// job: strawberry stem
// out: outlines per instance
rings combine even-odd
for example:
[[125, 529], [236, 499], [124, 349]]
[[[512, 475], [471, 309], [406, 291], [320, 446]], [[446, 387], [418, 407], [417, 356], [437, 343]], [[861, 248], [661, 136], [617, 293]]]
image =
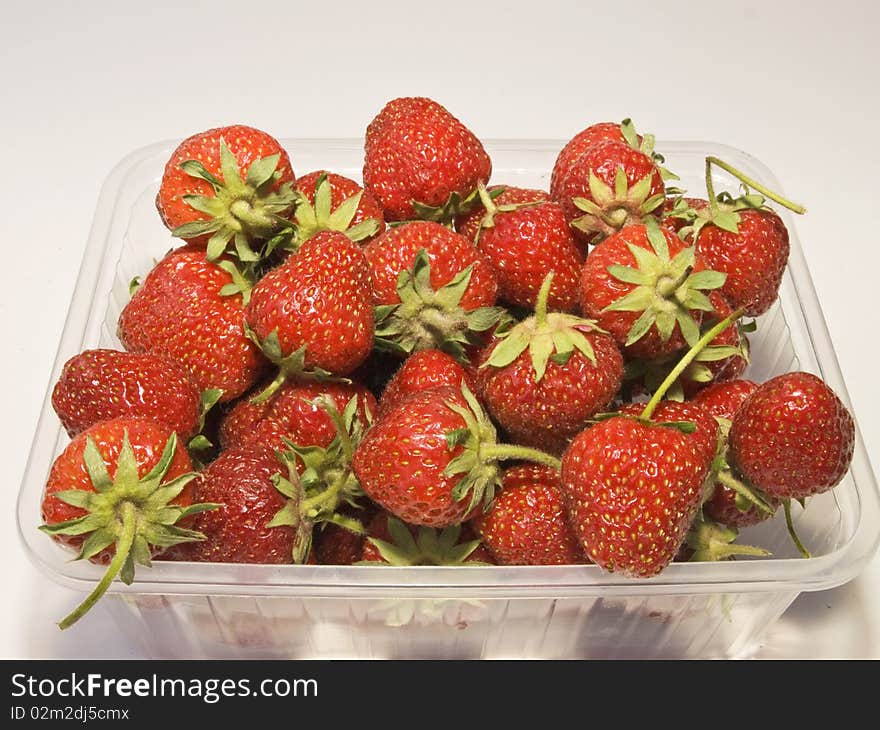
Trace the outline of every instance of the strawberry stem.
[[250, 403], [257, 405], [261, 404], [271, 399], [288, 378], [282, 368], [279, 371], [271, 383], [262, 391], [257, 395], [250, 399]]
[[670, 372], [649, 400], [639, 418], [650, 419], [655, 409], [666, 393], [684, 371], [695, 359], [706, 346], [745, 312], [745, 307], [740, 307], [707, 331], [681, 359]]
[[561, 462], [558, 458], [534, 448], [507, 444], [488, 444], [480, 446], [479, 455], [484, 462], [507, 460], [525, 460], [551, 467], [556, 470], [561, 470]]
[[716, 476], [717, 481], [743, 497], [762, 512], [771, 514], [776, 510], [754, 491], [751, 487], [735, 477], [730, 471], [725, 469], [719, 472]]
[[66, 629], [73, 625], [89, 611], [106, 592], [129, 558], [136, 534], [137, 522], [137, 512], [134, 505], [127, 500], [120, 506], [122, 527], [118, 542], [116, 544], [116, 552], [101, 580], [83, 602], [58, 624], [60, 629]]
[[791, 515], [791, 500], [786, 498], [783, 502], [784, 512], [787, 529], [791, 538], [799, 552], [803, 557], [808, 559], [811, 558], [811, 554], [802, 543], [794, 527]]
[[544, 279], [540, 288], [537, 298], [535, 310], [535, 329], [539, 330], [546, 327], [547, 321], [547, 317], [548, 301], [554, 275], [554, 272], [550, 271]]
[[792, 211], [799, 214], [805, 214], [806, 208], [781, 196], [748, 176], [736, 168], [714, 156], [709, 156], [706, 158], [707, 168], [707, 191], [710, 195], [709, 199], [711, 206], [714, 200], [714, 195], [710, 189], [711, 176], [710, 165], [714, 164], [726, 171], [738, 179], [748, 187], [758, 191], [765, 196]]

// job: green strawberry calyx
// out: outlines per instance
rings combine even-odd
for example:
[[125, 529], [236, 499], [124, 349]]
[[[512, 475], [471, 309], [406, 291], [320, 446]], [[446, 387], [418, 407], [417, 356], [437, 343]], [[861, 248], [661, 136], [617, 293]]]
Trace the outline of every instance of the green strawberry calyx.
[[180, 167], [187, 175], [207, 182], [212, 188], [214, 194], [209, 196], [190, 194], [183, 196], [184, 202], [197, 211], [205, 215], [205, 219], [182, 224], [172, 230], [172, 235], [186, 240], [210, 234], [207, 245], [207, 259], [213, 262], [230, 249], [244, 263], [257, 261], [262, 257], [253, 247], [254, 243], [268, 240], [290, 225], [285, 216], [291, 211], [296, 201], [292, 185], [286, 181], [278, 187], [280, 152], [251, 162], [244, 180], [242, 176], [240, 164], [222, 137], [220, 143], [220, 163], [222, 180], [212, 173], [198, 160], [187, 160], [180, 163]]
[[680, 177], [662, 165], [665, 163], [665, 158], [654, 150], [656, 140], [654, 135], [646, 133], [641, 135], [641, 142], [639, 139], [639, 134], [630, 118], [626, 118], [619, 124], [621, 133], [626, 141], [632, 148], [637, 150], [648, 156], [654, 161], [660, 172], [663, 180], [678, 180]]
[[688, 532], [686, 538], [686, 544], [694, 551], [689, 561], [700, 562], [728, 560], [737, 556], [765, 557], [771, 554], [768, 550], [754, 546], [734, 543], [739, 534], [736, 528], [719, 524], [706, 519], [702, 516], [698, 516]]
[[251, 399], [251, 403], [258, 404], [270, 400], [287, 379], [303, 379], [321, 382], [332, 382], [351, 383], [349, 379], [338, 377], [319, 367], [306, 367], [306, 344], [289, 354], [285, 354], [282, 347], [276, 330], [271, 332], [265, 339], [261, 340], [258, 335], [245, 321], [243, 327], [246, 336], [255, 343], [271, 363], [277, 367], [278, 371], [272, 381], [258, 394]]
[[461, 307], [461, 301], [470, 283], [473, 265], [467, 267], [442, 288], [434, 289], [430, 280], [431, 263], [425, 248], [418, 250], [412, 269], [400, 272], [397, 284], [397, 293], [401, 303], [377, 306], [374, 311], [376, 324], [375, 345], [379, 349], [404, 355], [423, 349], [439, 349], [461, 360], [466, 360], [466, 347], [479, 344], [479, 335], [500, 322], [507, 312], [502, 307], [482, 307], [468, 311]]
[[[461, 525], [450, 526], [441, 530], [421, 526], [414, 537], [407, 526], [397, 518], [389, 516], [387, 521], [391, 542], [368, 536], [367, 540], [376, 547], [384, 561], [361, 561], [359, 565], [432, 566], [461, 565], [468, 562], [467, 559], [481, 543], [479, 539], [459, 542], [462, 530]], [[477, 566], [481, 563], [469, 563]]]
[[462, 449], [450, 461], [444, 469], [444, 475], [449, 477], [462, 475], [452, 491], [453, 498], [457, 501], [469, 499], [468, 513], [481, 503], [484, 510], [488, 510], [501, 483], [501, 469], [498, 462], [505, 460], [525, 460], [549, 466], [557, 470], [562, 467], [559, 459], [534, 448], [498, 443], [496, 429], [474, 395], [463, 380], [460, 389], [466, 405], [446, 400], [447, 407], [462, 418], [464, 427], [447, 432], [446, 439], [449, 450]]
[[410, 203], [415, 213], [415, 220], [424, 220], [436, 222], [447, 226], [451, 226], [456, 217], [470, 213], [477, 209], [481, 204], [478, 188], [469, 193], [463, 194], [457, 191], [453, 191], [444, 203], [439, 206], [432, 206], [413, 199]]
[[273, 475], [273, 484], [289, 500], [271, 522], [270, 526], [286, 525], [294, 527], [297, 531], [293, 557], [295, 563], [304, 563], [310, 552], [313, 528], [317, 524], [332, 523], [358, 534], [365, 534], [361, 522], [338, 511], [344, 505], [361, 508], [358, 499], [364, 495], [350, 465], [354, 452], [372, 421], [372, 415], [367, 408], [365, 420], [359, 416], [358, 395], [351, 398], [341, 414], [331, 397], [325, 394], [310, 402], [326, 411], [334, 425], [337, 433], [326, 447], [298, 445], [285, 438], [286, 451], [278, 453], [280, 460], [288, 466], [288, 476]]
[[665, 200], [665, 194], [650, 195], [653, 172], [630, 185], [625, 170], [620, 166], [616, 172], [613, 188], [602, 180], [590, 169], [588, 181], [591, 198], [575, 197], [571, 202], [585, 214], [571, 221], [571, 225], [580, 231], [591, 235], [591, 242], [595, 243], [628, 225], [645, 222], [654, 218], [658, 210], [662, 208]]
[[71, 489], [54, 492], [53, 496], [63, 502], [86, 512], [83, 516], [55, 524], [44, 524], [38, 529], [50, 535], [86, 536], [76, 560], [90, 559], [111, 546], [115, 548], [114, 555], [101, 581], [83, 602], [58, 624], [64, 630], [83, 617], [105, 593], [117, 575], [127, 585], [133, 582], [136, 564], [151, 567], [151, 547], [166, 548], [181, 543], [205, 539], [202, 533], [179, 526], [180, 521], [197, 513], [217, 508], [217, 504], [201, 503], [184, 507], [171, 504], [189, 482], [196, 477], [196, 473], [187, 473], [169, 481], [164, 481], [177, 447], [177, 436], [173, 433], [166, 442], [160, 459], [150, 471], [141, 478], [138, 474], [138, 463], [126, 429], [112, 480], [95, 440], [88, 436], [83, 453], [83, 463], [94, 490]]
[[375, 235], [380, 227], [380, 222], [373, 218], [366, 219], [353, 226], [351, 224], [356, 214], [363, 194], [362, 190], [349, 197], [333, 210], [332, 205], [332, 191], [331, 184], [326, 173], [321, 173], [315, 185], [314, 204], [303, 193], [296, 191], [297, 206], [295, 214], [296, 238], [297, 246], [322, 231], [334, 231], [343, 232], [352, 242], [360, 242]]
[[628, 333], [625, 344], [629, 346], [640, 339], [654, 326], [663, 342], [668, 341], [677, 325], [688, 345], [693, 346], [700, 338], [700, 328], [692, 312], [697, 311], [714, 312], [714, 308], [705, 292], [720, 288], [726, 282], [726, 274], [710, 270], [695, 272], [696, 255], [694, 246], [684, 248], [674, 257], [670, 257], [668, 243], [656, 220], [649, 218], [645, 221], [647, 237], [652, 250], [627, 242], [627, 246], [635, 260], [636, 266], [610, 265], [607, 270], [614, 279], [633, 286], [630, 291], [606, 307], [603, 312], [616, 311], [641, 312]]
[[548, 301], [554, 275], [551, 271], [543, 281], [537, 297], [535, 314], [504, 332], [496, 333], [500, 340], [481, 367], [503, 368], [509, 365], [528, 349], [531, 360], [535, 383], [539, 383], [544, 376], [549, 360], [560, 366], [565, 365], [576, 351], [582, 353], [595, 367], [596, 359], [593, 348], [585, 333], [604, 332], [593, 321], [565, 313], [547, 311]]

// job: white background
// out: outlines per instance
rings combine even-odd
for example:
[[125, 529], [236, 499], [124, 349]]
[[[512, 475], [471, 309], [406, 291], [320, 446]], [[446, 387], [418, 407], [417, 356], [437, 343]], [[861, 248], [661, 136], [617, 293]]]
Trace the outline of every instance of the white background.
[[[111, 167], [131, 149], [225, 123], [245, 122], [282, 137], [358, 136], [385, 101], [399, 95], [426, 95], [440, 100], [482, 137], [565, 138], [592, 122], [629, 116], [662, 139], [717, 140], [750, 152], [771, 167], [790, 195], [810, 208], [797, 227], [869, 453], [880, 463], [877, 369], [877, 280], [880, 258], [877, 211], [880, 109], [878, 105], [880, 4], [859, 1], [711, 2], [444, 2], [442, 11], [432, 2], [207, 2], [0, 2], [0, 244], [3, 266], [0, 318], [2, 325], [0, 459], [5, 477], [0, 497], [0, 536], [5, 590], [0, 605], [0, 657], [138, 656], [99, 607], [74, 630], [61, 634], [53, 624], [78, 598], [43, 578], [26, 558], [15, 533], [14, 502], [100, 186]], [[839, 589], [802, 595], [767, 634], [760, 657], [880, 657], [880, 557], [858, 578]]]

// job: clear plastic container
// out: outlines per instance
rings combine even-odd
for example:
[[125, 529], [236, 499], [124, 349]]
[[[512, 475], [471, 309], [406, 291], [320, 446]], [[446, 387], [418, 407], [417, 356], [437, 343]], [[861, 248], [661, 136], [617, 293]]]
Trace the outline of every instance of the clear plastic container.
[[[827, 589], [853, 579], [876, 550], [880, 533], [880, 498], [860, 435], [850, 473], [835, 490], [810, 500], [806, 510], [794, 507], [796, 529], [815, 557], [808, 560], [797, 557], [781, 517], [743, 532], [742, 540], [770, 548], [774, 557], [718, 563], [675, 563], [653, 579], [633, 580], [602, 572], [597, 566], [545, 567], [423, 567], [405, 568], [223, 565], [157, 562], [152, 569], [140, 569], [132, 587], [115, 582], [104, 602], [128, 637], [138, 637], [148, 655], [172, 658], [241, 658], [252, 657], [539, 658], [689, 658], [749, 656], [767, 628], [801, 592]], [[85, 593], [94, 585], [102, 569], [85, 562], [70, 562], [70, 554], [38, 531], [40, 499], [51, 463], [68, 441], [50, 405], [50, 390], [67, 358], [91, 346], [119, 347], [114, 324], [128, 297], [128, 281], [144, 272], [175, 243], [156, 214], [154, 200], [164, 164], [176, 144], [168, 141], [133, 152], [116, 167], [103, 187], [22, 484], [18, 507], [19, 528], [31, 559], [50, 578]], [[791, 256], [778, 303], [759, 320], [748, 376], [759, 380], [796, 368], [817, 373], [847, 402], [847, 393], [798, 241], [792, 214], [781, 212], [791, 233]], [[492, 141], [485, 143], [494, 163], [493, 182], [546, 189], [560, 141]], [[764, 164], [737, 150], [716, 144], [669, 142], [658, 146], [687, 189], [701, 191], [705, 155], [718, 155], [775, 190], [781, 186]], [[284, 140], [298, 174], [325, 167], [359, 179], [362, 156], [361, 140]], [[731, 189], [731, 180], [718, 177], [717, 189]]]

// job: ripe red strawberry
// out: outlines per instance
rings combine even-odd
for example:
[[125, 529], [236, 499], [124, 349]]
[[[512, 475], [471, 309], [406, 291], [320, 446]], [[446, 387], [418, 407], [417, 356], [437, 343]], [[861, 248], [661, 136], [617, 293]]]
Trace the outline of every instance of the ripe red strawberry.
[[699, 405], [716, 417], [732, 421], [741, 404], [757, 389], [758, 385], [752, 381], [743, 379], [736, 379], [730, 381], [713, 384], [698, 392], [693, 398], [693, 402]]
[[643, 222], [649, 217], [658, 217], [665, 199], [665, 188], [660, 170], [649, 156], [625, 143], [611, 140], [600, 143], [588, 149], [573, 162], [567, 175], [559, 181], [559, 192], [553, 197], [561, 206], [566, 219], [573, 228], [576, 239], [584, 243], [596, 243], [629, 225]]
[[271, 449], [286, 450], [285, 438], [301, 446], [317, 446], [326, 448], [337, 434], [336, 428], [325, 408], [321, 407], [319, 399], [323, 395], [330, 396], [341, 413], [352, 398], [358, 398], [358, 415], [366, 422], [368, 413], [375, 413], [377, 408], [376, 399], [365, 387], [357, 383], [346, 383], [287, 380], [270, 399], [257, 403], [247, 396], [238, 402], [224, 418], [220, 426], [220, 441], [224, 448], [248, 445], [261, 445]]
[[497, 444], [495, 430], [471, 392], [465, 386], [460, 389], [446, 386], [434, 388], [411, 396], [387, 413], [368, 430], [354, 455], [353, 468], [363, 490], [371, 499], [406, 522], [433, 527], [445, 527], [463, 522], [482, 504], [490, 503], [500, 478], [498, 459], [517, 458], [557, 465], [556, 459], [530, 449]]
[[562, 458], [563, 493], [569, 520], [587, 556], [604, 569], [633, 577], [649, 577], [660, 573], [674, 558], [700, 505], [709, 465], [688, 436], [673, 427], [645, 423], [617, 415], [580, 432]]
[[730, 461], [748, 481], [771, 496], [800, 499], [829, 490], [841, 481], [849, 468], [854, 450], [855, 428], [852, 416], [831, 388], [815, 375], [803, 372], [792, 372], [775, 377], [760, 385], [741, 406], [734, 417], [729, 436]]
[[409, 356], [388, 382], [381, 396], [376, 414], [377, 421], [409, 396], [432, 388], [444, 386], [460, 387], [463, 381], [473, 391], [476, 387], [473, 373], [470, 368], [466, 368], [449, 355], [438, 350], [421, 350]]
[[374, 332], [369, 270], [362, 251], [343, 234], [335, 231], [323, 231], [307, 241], [298, 251], [264, 276], [253, 289], [245, 314], [246, 323], [253, 338], [272, 362], [279, 367], [279, 375], [260, 397], [265, 399], [281, 385], [286, 377], [312, 373], [340, 375], [348, 374], [364, 361], [371, 351]]
[[236, 398], [253, 385], [265, 368], [265, 361], [256, 347], [246, 336], [243, 326], [244, 301], [247, 291], [223, 266], [207, 261], [205, 251], [188, 246], [170, 252], [150, 272], [121, 313], [118, 324], [118, 335], [125, 349], [132, 352], [146, 352], [176, 361], [186, 368], [199, 390], [220, 389], [222, 403]]
[[104, 593], [117, 575], [127, 584], [132, 583], [136, 563], [149, 567], [151, 559], [172, 545], [203, 538], [199, 533], [181, 527], [190, 515], [210, 506], [193, 504], [190, 480], [195, 477], [187, 452], [169, 427], [150, 419], [123, 417], [97, 423], [74, 438], [52, 464], [41, 506], [44, 524], [40, 529], [62, 543], [79, 550], [77, 558], [109, 565], [105, 576], [83, 603], [59, 624], [66, 629], [84, 615]]
[[78, 354], [67, 361], [53, 390], [52, 405], [71, 438], [98, 422], [122, 416], [150, 418], [165, 423], [185, 441], [198, 432], [201, 412], [201, 396], [186, 370], [172, 360], [146, 353], [129, 353], [106, 349], [94, 349]]
[[322, 230], [335, 230], [345, 233], [351, 240], [363, 243], [386, 230], [382, 210], [373, 195], [349, 178], [335, 173], [324, 171], [314, 171], [296, 179], [296, 190], [299, 194], [295, 216], [298, 241], [304, 242]]
[[288, 472], [271, 449], [252, 445], [225, 450], [201, 473], [197, 486], [199, 498], [222, 505], [216, 510], [199, 514], [195, 525], [207, 538], [203, 541], [182, 546], [174, 551], [173, 559], [202, 562], [277, 564], [303, 563], [308, 553], [311, 530], [308, 520], [300, 517], [300, 503], [303, 496], [295, 485], [286, 479]]
[[[480, 194], [483, 207], [460, 219], [457, 228], [470, 237], [495, 269], [499, 286], [498, 298], [511, 305], [534, 309], [541, 284], [548, 273], [554, 272], [556, 282], [549, 304], [552, 310], [573, 311], [578, 307], [578, 289], [580, 269], [584, 260], [584, 253], [574, 240], [560, 206], [548, 200], [546, 194], [517, 188], [504, 188], [496, 186], [487, 191], [481, 187]], [[501, 192], [493, 201], [490, 193], [494, 191]], [[475, 234], [468, 235], [475, 228]]]
[[404, 524], [388, 512], [378, 512], [368, 525], [367, 536], [362, 545], [360, 561], [401, 566], [424, 565], [496, 564], [494, 558], [467, 524], [446, 527], [442, 531], [427, 527], [416, 527]]
[[510, 468], [504, 472], [501, 489], [488, 512], [477, 516], [474, 522], [475, 529], [501, 565], [560, 565], [588, 563], [567, 521], [558, 471], [542, 465], [524, 465]]
[[564, 450], [571, 438], [584, 428], [593, 415], [607, 407], [621, 386], [623, 359], [612, 337], [595, 327], [595, 323], [569, 314], [547, 312], [548, 293], [556, 279], [550, 274], [539, 292], [536, 313], [489, 344], [477, 359], [479, 391], [493, 417], [516, 442], [558, 454]]
[[209, 260], [216, 260], [230, 245], [242, 261], [252, 260], [261, 244], [284, 228], [286, 215], [292, 210], [295, 200], [292, 188], [295, 177], [288, 155], [276, 139], [264, 132], [244, 125], [235, 125], [210, 129], [187, 138], [175, 149], [166, 165], [156, 200], [157, 209], [163, 221], [173, 234], [190, 242], [207, 246]]
[[487, 183], [491, 173], [491, 162], [481, 143], [470, 130], [438, 103], [427, 98], [406, 97], [390, 100], [370, 123], [366, 132], [363, 174], [364, 187], [378, 199], [388, 220], [408, 220], [418, 218], [447, 222], [463, 211], [476, 194], [478, 183]]
[[[593, 147], [602, 142], [609, 141], [615, 141], [629, 144], [623, 132], [621, 123], [611, 122], [600, 122], [589, 126], [577, 134], [564, 145], [557, 158], [552, 171], [550, 185], [551, 196], [555, 199], [559, 199], [562, 181], [571, 171], [573, 165], [580, 156]], [[641, 143], [641, 135], [636, 140]]]
[[364, 250], [370, 266], [377, 325], [376, 330], [377, 346], [404, 354], [422, 349], [441, 349], [463, 358], [465, 346], [479, 341], [479, 335], [497, 322], [504, 311], [492, 307], [496, 301], [498, 286], [494, 270], [482, 254], [464, 237], [434, 222], [418, 221], [394, 227], [372, 241]]
[[694, 247], [688, 247], [675, 235], [649, 219], [648, 224], [630, 225], [598, 244], [589, 254], [581, 274], [581, 302], [584, 316], [596, 320], [599, 326], [610, 333], [631, 357], [651, 359], [670, 354], [696, 342], [700, 335], [699, 327], [704, 312], [713, 312], [713, 307], [706, 293], [721, 286], [725, 275], [708, 270], [696, 254]]
[[[713, 415], [706, 409], [694, 402], [681, 402], [670, 400], [661, 400], [652, 413], [649, 420], [655, 423], [684, 423], [693, 424], [694, 430], [686, 434], [689, 439], [701, 457], [706, 463], [710, 463], [715, 456], [718, 448], [719, 426]], [[622, 407], [619, 412], [622, 414], [640, 417], [645, 407], [645, 403], [632, 403]]]
[[737, 215], [736, 232], [712, 223], [702, 226], [696, 235], [696, 245], [699, 254], [711, 269], [725, 273], [727, 277], [720, 291], [732, 307], [745, 306], [747, 316], [757, 316], [766, 312], [776, 299], [790, 251], [788, 232], [781, 218], [774, 212], [768, 209], [755, 210], [742, 210]]

